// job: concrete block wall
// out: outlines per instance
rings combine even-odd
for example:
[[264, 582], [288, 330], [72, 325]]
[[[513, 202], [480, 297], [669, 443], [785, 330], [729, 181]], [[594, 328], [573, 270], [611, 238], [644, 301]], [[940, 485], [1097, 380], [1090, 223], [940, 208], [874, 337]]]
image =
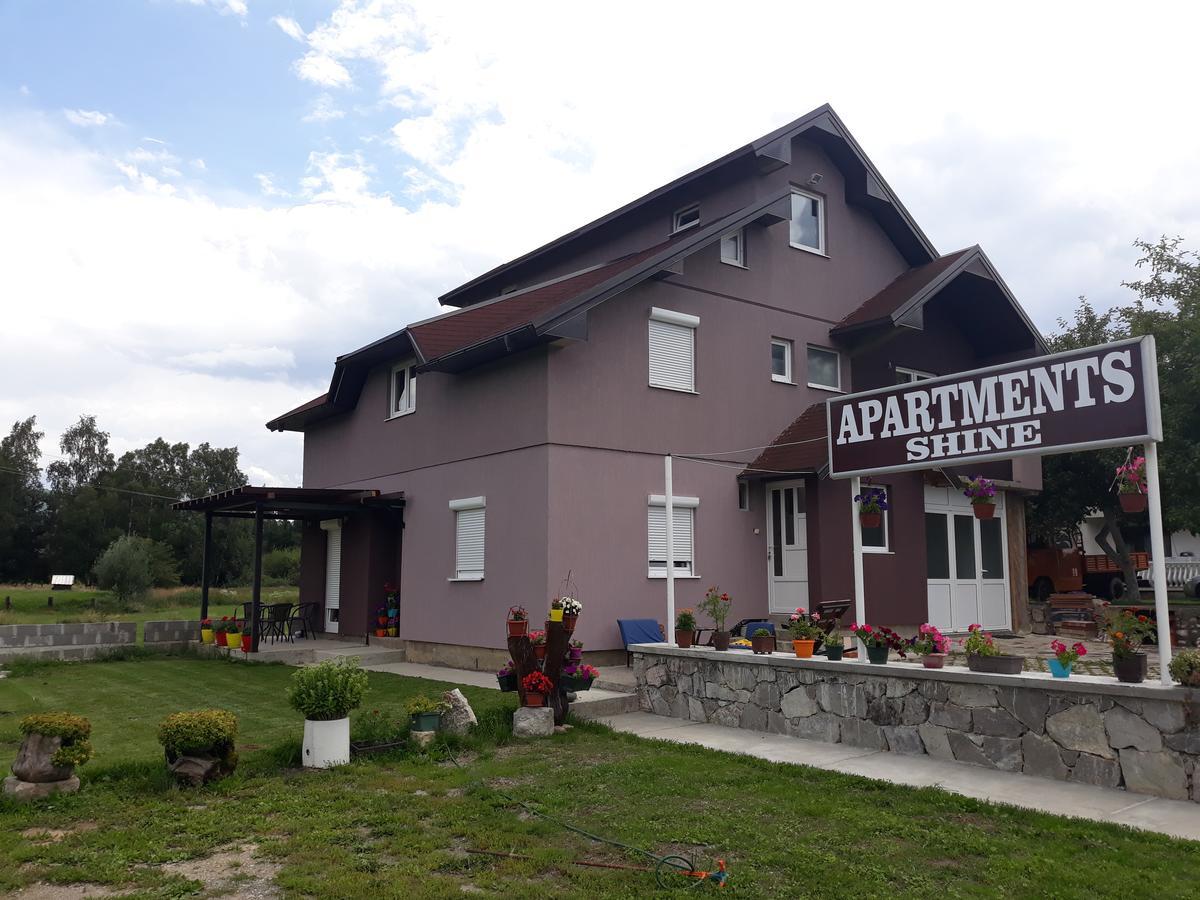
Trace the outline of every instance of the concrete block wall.
[[200, 641], [200, 626], [198, 620], [164, 620], [160, 621], [147, 621], [144, 625], [143, 643], [148, 645], [160, 643], [183, 643]]
[[94, 656], [97, 651], [136, 643], [137, 625], [132, 622], [88, 622], [78, 623], [21, 624], [0, 626], [0, 660], [28, 656], [55, 659], [82, 659]]

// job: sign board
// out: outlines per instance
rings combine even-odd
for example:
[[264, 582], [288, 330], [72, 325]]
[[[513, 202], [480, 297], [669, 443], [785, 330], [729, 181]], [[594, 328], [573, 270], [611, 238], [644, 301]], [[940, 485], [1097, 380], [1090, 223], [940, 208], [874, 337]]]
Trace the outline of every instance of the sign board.
[[1154, 338], [1148, 336], [1013, 362], [946, 376], [833, 398], [826, 402], [830, 477], [846, 477], [939, 467], [1157, 441], [1162, 440]]

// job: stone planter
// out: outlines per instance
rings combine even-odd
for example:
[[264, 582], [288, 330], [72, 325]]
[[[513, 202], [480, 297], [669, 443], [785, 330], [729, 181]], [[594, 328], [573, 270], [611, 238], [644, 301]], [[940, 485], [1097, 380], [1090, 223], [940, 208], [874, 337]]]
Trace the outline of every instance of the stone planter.
[[889, 648], [886, 646], [872, 646], [868, 645], [866, 649], [869, 662], [873, 664], [887, 664], [889, 656]]
[[967, 658], [968, 668], [972, 671], [993, 674], [1003, 674], [1016, 675], [1022, 673], [1024, 657], [1009, 655], [1001, 655], [987, 656], [976, 654], [969, 654]]
[[1147, 672], [1148, 658], [1144, 652], [1138, 652], [1131, 655], [1113, 656], [1113, 668], [1118, 681], [1126, 683], [1140, 683], [1144, 681]]

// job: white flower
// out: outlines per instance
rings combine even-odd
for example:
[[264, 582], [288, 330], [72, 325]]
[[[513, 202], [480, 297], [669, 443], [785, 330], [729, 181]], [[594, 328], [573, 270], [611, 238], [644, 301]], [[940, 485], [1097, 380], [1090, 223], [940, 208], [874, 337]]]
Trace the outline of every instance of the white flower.
[[582, 603], [575, 598], [569, 597], [561, 597], [562, 608], [565, 615], [570, 615], [575, 616], [579, 615], [582, 609]]

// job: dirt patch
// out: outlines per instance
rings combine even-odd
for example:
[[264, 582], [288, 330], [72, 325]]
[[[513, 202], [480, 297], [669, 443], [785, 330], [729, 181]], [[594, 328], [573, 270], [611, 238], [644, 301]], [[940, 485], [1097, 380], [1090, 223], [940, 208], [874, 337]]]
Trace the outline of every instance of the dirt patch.
[[101, 885], [84, 883], [56, 884], [38, 883], [9, 896], [15, 900], [79, 900], [83, 898], [114, 897], [128, 895], [132, 891], [116, 891]]
[[257, 844], [223, 846], [207, 857], [166, 864], [160, 867], [163, 872], [200, 882], [205, 886], [204, 897], [228, 893], [245, 900], [268, 900], [279, 896], [280, 892], [273, 880], [282, 867], [279, 863], [256, 857]]
[[59, 829], [36, 827], [29, 828], [21, 832], [21, 836], [38, 845], [44, 845], [56, 843], [70, 835], [95, 830], [98, 826], [96, 822], [84, 821], [66, 829]]

